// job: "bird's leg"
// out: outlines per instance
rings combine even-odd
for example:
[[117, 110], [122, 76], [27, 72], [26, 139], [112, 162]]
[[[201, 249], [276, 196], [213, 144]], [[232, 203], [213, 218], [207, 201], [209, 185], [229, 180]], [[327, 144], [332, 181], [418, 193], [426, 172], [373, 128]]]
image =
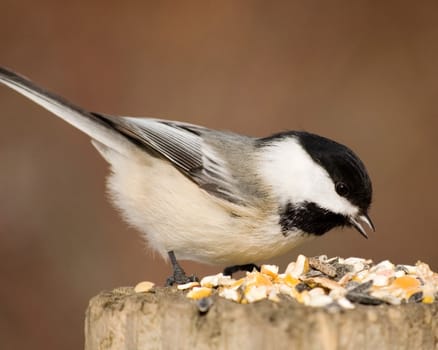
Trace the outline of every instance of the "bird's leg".
[[255, 269], [258, 271], [260, 271], [260, 267], [255, 264], [251, 263], [250, 264], [238, 265], [231, 266], [227, 267], [223, 270], [223, 275], [228, 276], [232, 276], [232, 274], [237, 272], [240, 271], [244, 271], [251, 272]]
[[173, 274], [168, 278], [166, 282], [166, 286], [171, 286], [175, 284], [184, 284], [190, 282], [198, 281], [197, 277], [193, 275], [191, 276], [187, 276], [185, 272], [181, 266], [179, 264], [176, 259], [175, 255], [173, 251], [169, 251], [168, 254], [170, 260], [172, 265]]

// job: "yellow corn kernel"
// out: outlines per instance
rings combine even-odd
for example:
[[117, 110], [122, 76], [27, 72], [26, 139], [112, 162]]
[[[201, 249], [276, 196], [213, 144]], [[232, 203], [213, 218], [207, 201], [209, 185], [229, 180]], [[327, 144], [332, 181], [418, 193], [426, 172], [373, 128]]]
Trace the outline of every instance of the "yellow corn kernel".
[[429, 304], [433, 303], [434, 301], [434, 297], [431, 295], [427, 296], [426, 296], [422, 299], [422, 303]]
[[212, 290], [211, 288], [203, 287], [195, 287], [187, 293], [187, 297], [196, 300], [208, 297], [212, 294]]

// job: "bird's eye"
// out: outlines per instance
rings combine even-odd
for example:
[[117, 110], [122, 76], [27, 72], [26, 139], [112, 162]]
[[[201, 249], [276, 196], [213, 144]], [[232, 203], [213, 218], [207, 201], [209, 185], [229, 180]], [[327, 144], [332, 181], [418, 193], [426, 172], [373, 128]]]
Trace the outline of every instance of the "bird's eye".
[[347, 196], [349, 193], [349, 188], [345, 183], [341, 182], [337, 182], [335, 186], [335, 189], [338, 194], [339, 195], [343, 197]]

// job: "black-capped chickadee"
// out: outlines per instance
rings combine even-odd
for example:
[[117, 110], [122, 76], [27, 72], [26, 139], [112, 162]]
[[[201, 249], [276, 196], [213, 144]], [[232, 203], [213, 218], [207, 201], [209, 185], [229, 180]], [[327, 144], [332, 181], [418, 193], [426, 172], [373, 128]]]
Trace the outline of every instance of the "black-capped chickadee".
[[117, 117], [89, 112], [35, 85], [25, 78], [7, 69], [0, 68], [0, 81], [63, 119], [90, 136], [93, 144], [112, 168], [107, 183], [111, 199], [126, 221], [143, 233], [152, 248], [165, 257], [170, 256], [174, 272], [170, 282], [183, 283], [189, 279], [177, 263], [176, 258], [214, 264], [244, 266], [283, 254], [309, 238], [320, 236], [337, 226], [352, 226], [367, 238], [361, 222], [375, 230], [368, 214], [372, 196], [372, 184], [362, 161], [347, 147], [324, 137], [301, 131], [284, 132], [264, 138], [254, 138], [180, 122], [146, 118]]

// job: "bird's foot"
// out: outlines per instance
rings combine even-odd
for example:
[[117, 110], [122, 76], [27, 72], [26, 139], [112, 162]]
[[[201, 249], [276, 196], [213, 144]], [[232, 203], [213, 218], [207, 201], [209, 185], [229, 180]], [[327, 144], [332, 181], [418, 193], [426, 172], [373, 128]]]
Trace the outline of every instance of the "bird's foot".
[[182, 267], [181, 267], [177, 261], [173, 251], [169, 251], [168, 254], [172, 265], [173, 273], [166, 281], [166, 286], [171, 286], [175, 284], [179, 285], [182, 284], [199, 281], [199, 279], [195, 276], [194, 275], [188, 276], [186, 274]]
[[260, 271], [260, 267], [258, 265], [251, 263], [249, 264], [239, 265], [235, 265], [227, 267], [223, 270], [223, 275], [228, 276], [232, 276], [232, 274], [237, 272], [240, 271], [244, 271], [251, 272], [255, 269], [258, 271]]
[[175, 273], [167, 278], [166, 282], [166, 286], [173, 286], [175, 283], [176, 285], [185, 284], [191, 282], [199, 282], [199, 279], [195, 276], [194, 275], [188, 276], [183, 272], [181, 273]]

